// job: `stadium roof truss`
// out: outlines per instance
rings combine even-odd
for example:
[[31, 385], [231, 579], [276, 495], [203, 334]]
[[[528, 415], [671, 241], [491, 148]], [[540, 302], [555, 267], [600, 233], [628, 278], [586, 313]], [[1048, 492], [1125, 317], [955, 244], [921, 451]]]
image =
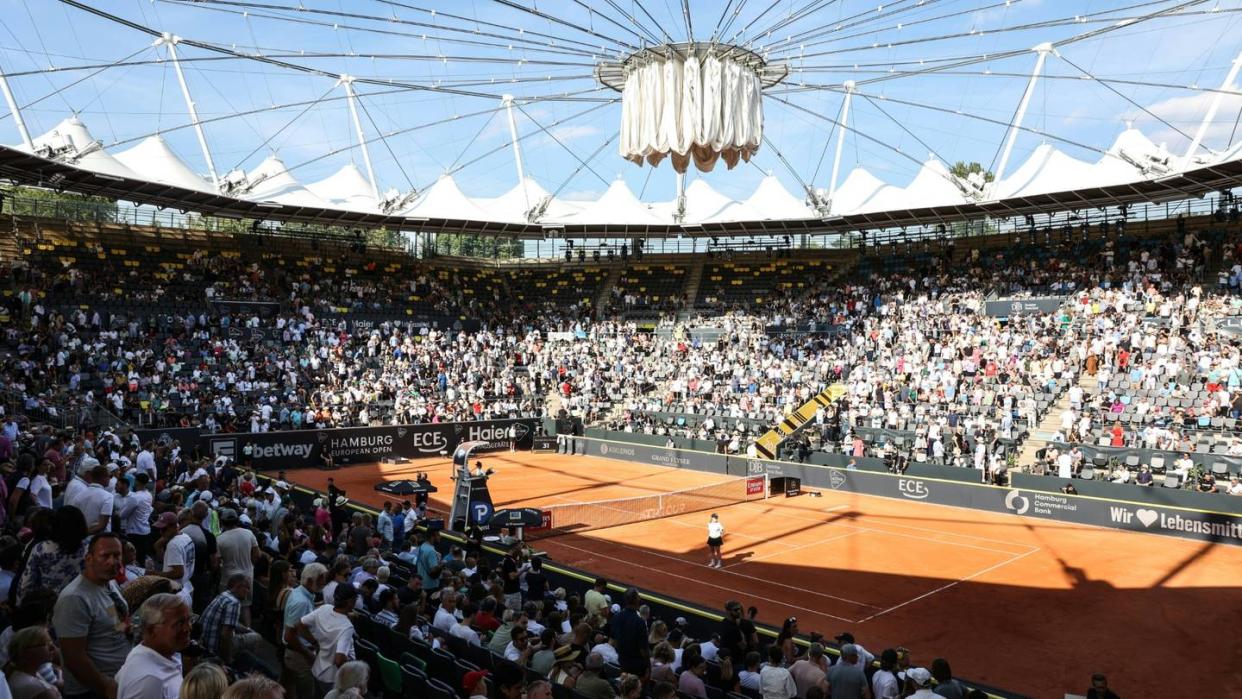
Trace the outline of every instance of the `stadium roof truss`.
[[6, 147], [0, 147], [0, 178], [16, 184], [54, 189], [221, 217], [357, 227], [448, 233], [465, 233], [534, 239], [553, 236], [586, 237], [677, 237], [771, 234], [829, 234], [858, 230], [948, 223], [990, 217], [1005, 217], [1133, 203], [1171, 201], [1200, 196], [1242, 185], [1242, 161], [1234, 160], [1153, 179], [1110, 186], [1011, 198], [1002, 200], [912, 209], [894, 209], [824, 218], [713, 222], [693, 224], [542, 224], [416, 217], [250, 201], [186, 188], [91, 171]]
[[[453, 2], [443, 10], [383, 0], [338, 5], [274, 0], [165, 0], [165, 4], [244, 22], [263, 21], [404, 41], [438, 42], [435, 54], [371, 54], [298, 51], [180, 37], [78, 0], [58, 0], [61, 6], [147, 39], [150, 44], [116, 61], [0, 73], [0, 89], [22, 143], [0, 147], [0, 181], [228, 218], [523, 238], [699, 237], [824, 234], [938, 224], [1192, 198], [1242, 185], [1242, 144], [1211, 150], [1204, 142], [1226, 97], [1237, 98], [1241, 53], [1218, 88], [1095, 75], [1064, 53], [1075, 43], [1126, 39], [1126, 30], [1166, 20], [1207, 23], [1242, 7], [1204, 7], [1206, 0], [1118, 0], [1120, 6], [1079, 14], [1009, 22], [977, 28], [989, 10], [1023, 2], [1004, 0], [963, 9], [907, 0], [836, 8], [830, 16], [823, 0], [789, 0], [747, 9], [745, 0], [695, 11], [687, 0], [660, 21], [638, 0], [627, 11], [612, 1], [572, 0], [588, 21], [542, 12], [530, 3], [492, 0], [499, 17], [455, 15]], [[16, 78], [88, 74], [24, 106], [32, 106], [109, 69], [172, 66], [189, 122], [103, 144], [76, 115], [32, 138], [9, 82]], [[1172, 155], [1129, 123], [1107, 149], [1024, 123], [1038, 85], [1095, 84], [1190, 142], [1182, 155]], [[327, 92], [312, 99], [201, 116], [182, 65], [237, 62], [306, 79]], [[1005, 76], [1024, 87], [1008, 120], [929, 102], [887, 87], [923, 76]], [[923, 115], [946, 115], [1005, 133], [997, 146], [994, 176], [952, 174], [934, 148], [911, 129]], [[247, 172], [240, 168], [282, 131], [317, 106], [340, 100], [348, 108], [349, 143], [288, 167], [274, 152]], [[415, 187], [392, 142], [478, 117], [488, 121], [434, 181]], [[300, 109], [297, 116], [229, 169], [219, 169], [206, 131], [231, 118]], [[619, 178], [609, 184], [590, 164], [611, 145], [624, 160], [654, 169], [667, 159], [676, 173], [675, 200], [647, 203]], [[778, 161], [803, 190], [795, 197], [769, 170], [747, 199], [726, 198], [701, 177], [686, 187], [686, 170], [750, 164], [761, 153]], [[764, 129], [765, 110], [776, 109], [829, 130], [812, 175], [798, 170]], [[461, 100], [472, 106], [385, 131], [366, 105], [400, 92]], [[393, 75], [352, 75], [338, 68], [401, 60], [498, 66], [505, 79], [481, 80], [474, 74], [424, 81]], [[1207, 98], [1205, 113], [1193, 137], [1122, 92], [1128, 86]], [[494, 198], [469, 197], [454, 182], [464, 168], [512, 149], [517, 186]], [[558, 126], [619, 105], [620, 129], [585, 157], [557, 137]], [[1016, 44], [982, 53], [892, 54], [897, 46], [925, 47], [1034, 30], [1056, 38], [1031, 48]], [[551, 193], [525, 174], [521, 144], [532, 137], [567, 160], [570, 175]], [[906, 187], [885, 183], [857, 163], [848, 174], [841, 170], [846, 142], [919, 169]], [[303, 185], [292, 172], [340, 155], [361, 157], [325, 179]], [[372, 150], [382, 146], [410, 189], [382, 191]], [[561, 195], [569, 181], [587, 171], [608, 188], [594, 202]], [[193, 166], [175, 154], [163, 134], [192, 128], [202, 162]], [[880, 121], [926, 148], [927, 160], [919, 160], [871, 130]], [[465, 156], [497, 116], [505, 119], [489, 137], [509, 137], [481, 155]], [[581, 111], [542, 123], [527, 108], [558, 102]], [[1022, 163], [1010, 168], [1015, 143], [1021, 135], [1039, 136], [1040, 144]], [[583, 88], [534, 88], [555, 71], [580, 72], [555, 77]], [[1003, 73], [993, 63], [1032, 58], [1034, 67]], [[837, 109], [795, 101], [817, 95], [841, 100]], [[1065, 144], [1098, 158], [1090, 163], [1057, 149]], [[856, 60], [882, 48], [891, 54], [875, 63]], [[1049, 74], [1050, 60], [1073, 69], [1071, 74]], [[539, 129], [520, 133], [517, 116]], [[830, 174], [818, 176], [831, 147]], [[913, 26], [932, 27], [925, 36], [908, 33]], [[694, 24], [715, 18], [709, 34]], [[449, 55], [439, 44], [466, 48]], [[492, 85], [521, 93], [499, 95]], [[904, 120], [888, 111], [905, 108]], [[155, 59], [134, 59], [147, 50]]]

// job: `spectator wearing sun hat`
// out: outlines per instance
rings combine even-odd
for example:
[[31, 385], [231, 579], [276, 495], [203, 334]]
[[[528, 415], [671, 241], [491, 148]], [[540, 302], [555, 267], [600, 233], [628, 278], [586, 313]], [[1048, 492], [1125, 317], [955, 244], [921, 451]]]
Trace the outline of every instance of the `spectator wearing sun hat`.
[[915, 690], [912, 694], [908, 695], [911, 699], [934, 699], [936, 696], [931, 687], [932, 675], [926, 668], [917, 667], [909, 670], [905, 673], [906, 679], [911, 687]]

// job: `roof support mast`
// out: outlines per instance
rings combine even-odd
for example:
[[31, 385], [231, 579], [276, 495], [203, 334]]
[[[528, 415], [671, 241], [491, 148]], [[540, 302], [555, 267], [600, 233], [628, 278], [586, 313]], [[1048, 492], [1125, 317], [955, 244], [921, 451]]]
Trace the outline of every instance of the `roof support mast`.
[[7, 82], [7, 78], [3, 72], [0, 72], [0, 92], [2, 92], [10, 112], [13, 117], [23, 143], [26, 148], [33, 152], [34, 146], [21, 114], [20, 110]]
[[1242, 52], [1233, 61], [1230, 71], [1222, 83], [1220, 88], [1215, 94], [1207, 112], [1196, 133], [1183, 159], [1182, 170], [1190, 168], [1195, 154], [1199, 147], [1206, 132], [1217, 112], [1227, 91], [1236, 94], [1233, 84], [1242, 66]]
[[357, 98], [352, 86], [354, 81], [353, 77], [349, 75], [340, 75], [337, 85], [344, 85], [346, 93], [348, 106], [361, 150], [368, 180], [371, 187], [373, 197], [376, 202], [382, 201], [373, 168], [366, 139], [359, 119], [356, 102]]
[[846, 92], [837, 125], [838, 132], [828, 196], [828, 207], [830, 211], [837, 186], [840, 165], [848, 123], [849, 110], [856, 85], [854, 81], [845, 81]]
[[1010, 125], [1005, 146], [993, 180], [996, 184], [1002, 180], [1028, 106], [1049, 53], [1054, 52], [1051, 43], [1044, 43], [1032, 48], [1039, 55], [1013, 121]]
[[513, 95], [506, 94], [502, 96], [502, 104], [506, 110], [518, 182], [522, 190], [526, 207], [530, 209], [532, 205], [530, 199], [524, 172], [515, 118], [513, 110]]
[[153, 43], [157, 47], [161, 45], [166, 46], [176, 74], [191, 121], [211, 178], [216, 191], [220, 191], [220, 182], [206, 141], [205, 134], [175, 49], [176, 44], [180, 42], [180, 37], [166, 32]]

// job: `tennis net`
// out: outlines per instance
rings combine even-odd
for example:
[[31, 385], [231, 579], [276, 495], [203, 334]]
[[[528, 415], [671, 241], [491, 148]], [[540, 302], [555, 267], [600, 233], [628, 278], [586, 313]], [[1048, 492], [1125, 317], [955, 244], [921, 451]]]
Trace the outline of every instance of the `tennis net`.
[[767, 495], [767, 476], [755, 475], [677, 491], [609, 500], [552, 505], [542, 508], [544, 527], [526, 530], [527, 538], [543, 538], [562, 534], [575, 533], [671, 517], [683, 514], [716, 509], [753, 500], [764, 499]]

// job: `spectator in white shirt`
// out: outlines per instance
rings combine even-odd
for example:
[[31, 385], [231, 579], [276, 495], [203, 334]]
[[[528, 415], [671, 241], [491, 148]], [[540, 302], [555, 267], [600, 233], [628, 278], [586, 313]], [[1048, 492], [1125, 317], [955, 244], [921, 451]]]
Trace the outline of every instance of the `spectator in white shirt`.
[[179, 695], [182, 683], [182, 669], [180, 653], [190, 642], [192, 620], [189, 604], [174, 594], [159, 593], [146, 600], [138, 611], [142, 633], [142, 643], [134, 647], [116, 675], [116, 699], [160, 699]]
[[450, 627], [449, 632], [450, 636], [460, 638], [470, 645], [477, 646], [481, 646], [481, 640], [478, 633], [471, 627], [477, 610], [476, 605], [467, 599], [460, 608], [462, 619], [456, 622]]
[[444, 590], [441, 595], [441, 604], [437, 609], [433, 621], [433, 627], [445, 633], [449, 633], [452, 627], [457, 621], [455, 614], [457, 598], [457, 593], [450, 590]]
[[151, 533], [150, 518], [153, 511], [153, 500], [151, 492], [147, 489], [149, 479], [146, 473], [137, 473], [134, 478], [134, 486], [131, 490], [126, 479], [118, 479], [117, 492], [114, 502], [114, 510], [119, 516], [122, 531], [128, 540], [134, 543], [140, 564], [146, 557], [150, 550], [151, 544], [150, 537]]
[[523, 667], [528, 664], [531, 656], [538, 647], [538, 643], [532, 644], [526, 629], [519, 626], [512, 630], [510, 643], [506, 646], [504, 655], [506, 659]]
[[106, 466], [99, 465], [91, 469], [87, 478], [87, 488], [79, 490], [73, 500], [65, 500], [64, 504], [76, 507], [82, 511], [87, 523], [88, 533], [93, 534], [103, 531], [110, 531], [115, 496], [105, 488], [111, 478]]
[[741, 687], [751, 690], [755, 692], [759, 692], [761, 687], [761, 678], [760, 674], [761, 656], [757, 651], [749, 651], [744, 658], [744, 667], [738, 672], [739, 683]]
[[875, 672], [871, 679], [872, 694], [874, 699], [897, 699], [901, 696], [899, 680], [896, 676], [898, 657], [895, 649], [885, 649], [880, 655], [880, 669]]
[[794, 680], [788, 669], [781, 667], [784, 655], [781, 648], [775, 645], [768, 648], [769, 662], [760, 670], [760, 692], [763, 699], [794, 699], [797, 695], [797, 688]]
[[619, 659], [617, 651], [611, 639], [605, 639], [591, 648], [590, 652], [597, 653], [603, 658], [605, 662], [614, 665], [619, 665]]
[[337, 675], [338, 668], [355, 657], [354, 644], [354, 627], [349, 617], [354, 610], [359, 593], [352, 585], [339, 585], [335, 588], [332, 606], [324, 605], [300, 619], [295, 628], [299, 636], [318, 645], [316, 657], [311, 667], [317, 686], [317, 696], [323, 696], [332, 689]]
[[153, 443], [148, 442], [143, 449], [138, 455], [136, 461], [136, 467], [139, 473], [145, 473], [151, 481], [157, 480], [158, 476], [154, 453], [153, 452]]

